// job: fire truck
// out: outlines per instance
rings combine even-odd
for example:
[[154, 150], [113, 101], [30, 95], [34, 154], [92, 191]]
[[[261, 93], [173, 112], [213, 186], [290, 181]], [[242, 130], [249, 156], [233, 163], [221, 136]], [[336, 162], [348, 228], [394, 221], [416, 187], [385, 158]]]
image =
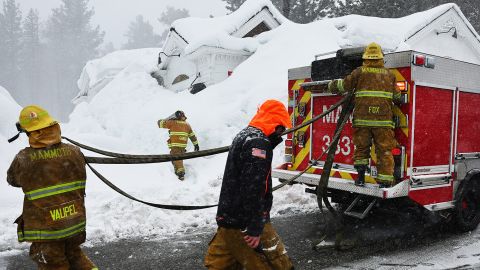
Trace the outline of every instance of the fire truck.
[[[352, 115], [345, 126], [338, 143], [328, 184], [327, 193], [331, 201], [343, 206], [343, 214], [364, 219], [372, 208], [387, 205], [410, 205], [449, 219], [460, 232], [474, 230], [480, 222], [480, 65], [414, 51], [385, 53], [385, 66], [396, 75], [397, 89], [402, 93], [402, 104], [394, 107], [395, 134], [399, 147], [392, 151], [395, 162], [394, 176], [395, 184], [388, 188], [380, 188], [375, 181], [376, 169], [375, 165], [376, 157], [373, 147], [365, 187], [354, 186], [354, 180], [358, 175], [353, 165]], [[311, 65], [290, 69], [288, 73], [288, 108], [293, 124], [299, 125], [324, 112], [343, 97], [337, 95], [322, 93], [309, 86], [316, 83], [344, 77], [362, 64], [360, 48], [340, 50], [330, 55], [317, 55]], [[309, 186], [306, 190], [315, 193], [313, 188], [318, 186], [323, 167], [324, 161], [315, 162], [331, 143], [342, 107], [338, 107], [333, 112], [288, 136], [285, 142], [285, 163], [273, 170], [272, 176], [284, 181], [290, 179], [312, 165], [314, 165], [294, 181]]]

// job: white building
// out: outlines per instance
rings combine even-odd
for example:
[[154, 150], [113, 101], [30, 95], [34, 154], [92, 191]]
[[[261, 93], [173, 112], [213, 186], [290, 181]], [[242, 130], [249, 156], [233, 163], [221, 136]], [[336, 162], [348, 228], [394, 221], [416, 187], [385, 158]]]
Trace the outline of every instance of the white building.
[[166, 88], [176, 91], [184, 90], [193, 83], [203, 83], [207, 86], [217, 83], [225, 79], [233, 72], [236, 67], [254, 53], [258, 45], [256, 38], [259, 34], [276, 28], [286, 20], [269, 0], [248, 0], [236, 11], [228, 15], [215, 18], [186, 18], [177, 20], [173, 23], [163, 48], [159, 55], [159, 70], [156, 74], [161, 76], [161, 80]]

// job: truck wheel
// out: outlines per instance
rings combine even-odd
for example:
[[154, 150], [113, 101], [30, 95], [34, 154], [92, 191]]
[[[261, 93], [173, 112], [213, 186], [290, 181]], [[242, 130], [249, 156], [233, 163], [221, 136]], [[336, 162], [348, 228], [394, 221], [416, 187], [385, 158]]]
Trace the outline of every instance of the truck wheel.
[[475, 230], [480, 222], [480, 181], [476, 181], [472, 179], [473, 180], [461, 184], [459, 191], [459, 195], [456, 201], [455, 212], [455, 220], [456, 229], [462, 232], [466, 232], [470, 231]]

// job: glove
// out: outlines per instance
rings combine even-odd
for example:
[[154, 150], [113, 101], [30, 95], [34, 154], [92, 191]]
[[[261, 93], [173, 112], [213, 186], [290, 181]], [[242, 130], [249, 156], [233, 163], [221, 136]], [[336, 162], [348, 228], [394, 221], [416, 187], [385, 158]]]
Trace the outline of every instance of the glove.
[[199, 151], [200, 149], [198, 144], [196, 145], [194, 145], [194, 151]]
[[330, 81], [328, 84], [328, 88], [327, 86], [328, 91], [332, 92], [331, 91], [333, 90], [334, 86], [334, 80]]

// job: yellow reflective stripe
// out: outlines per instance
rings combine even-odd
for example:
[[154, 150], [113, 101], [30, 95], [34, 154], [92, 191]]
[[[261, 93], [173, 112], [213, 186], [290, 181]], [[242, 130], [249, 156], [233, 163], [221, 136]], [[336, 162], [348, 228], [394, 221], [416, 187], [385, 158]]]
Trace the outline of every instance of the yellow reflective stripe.
[[392, 99], [393, 95], [393, 93], [389, 92], [374, 90], [359, 90], [361, 91], [357, 91], [355, 94], [356, 97], [372, 97], [387, 98]]
[[394, 179], [393, 175], [390, 175], [378, 174], [376, 178], [377, 180], [388, 181], [393, 181]]
[[167, 145], [169, 146], [167, 147], [186, 147], [187, 145], [188, 144], [175, 143], [171, 143]]
[[33, 118], [24, 119], [19, 121], [21, 125], [24, 125], [30, 123], [34, 119], [38, 120], [39, 118], [43, 116], [48, 115], [48, 112], [44, 111], [45, 112], [41, 112], [37, 113], [37, 117], [32, 119]]
[[361, 126], [380, 127], [389, 127], [394, 128], [394, 126], [393, 121], [384, 120], [386, 121], [378, 120], [366, 120], [354, 119], [353, 122], [353, 126]]
[[354, 163], [354, 165], [368, 165], [369, 163], [369, 159], [358, 159], [360, 160], [355, 160]]
[[84, 220], [83, 222], [68, 228], [60, 230], [54, 230], [50, 231], [46, 230], [25, 231], [17, 233], [19, 241], [52, 240], [58, 239], [62, 239], [86, 230], [86, 223]]
[[191, 132], [193, 133], [188, 134], [189, 137], [191, 137], [195, 136], [195, 133]]
[[170, 135], [181, 136], [188, 136], [190, 135], [186, 132], [174, 132], [170, 131], [169, 135], [170, 133]]
[[51, 186], [44, 188], [31, 191], [25, 193], [26, 198], [29, 200], [34, 200], [46, 197], [60, 194], [72, 191], [81, 189], [85, 189], [86, 183], [85, 179], [80, 181], [78, 181]]
[[340, 93], [341, 93], [345, 92], [344, 85], [344, 81], [345, 80], [341, 79], [337, 81], [337, 87]]
[[192, 145], [198, 145], [198, 141], [191, 142], [194, 144]]
[[164, 127], [165, 121], [166, 120], [160, 120], [159, 122], [159, 126], [160, 128], [164, 128], [165, 126]]
[[370, 67], [363, 67], [361, 68], [362, 72], [368, 73], [383, 74], [388, 74], [388, 71], [386, 69]]

